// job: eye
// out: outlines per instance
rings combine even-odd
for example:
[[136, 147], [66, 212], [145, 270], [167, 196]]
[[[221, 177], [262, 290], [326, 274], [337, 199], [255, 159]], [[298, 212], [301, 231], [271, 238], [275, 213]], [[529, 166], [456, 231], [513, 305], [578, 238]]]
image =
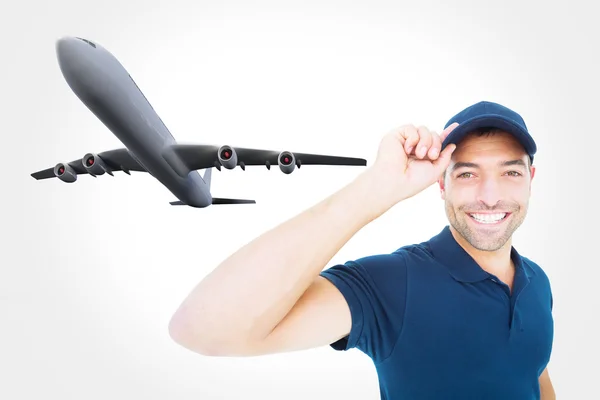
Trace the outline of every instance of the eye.
[[510, 171], [506, 173], [510, 175], [511, 176], [522, 176], [522, 174], [520, 172], [516, 171]]
[[[472, 173], [470, 172], [465, 172], [458, 175], [459, 180], [460, 179], [463, 178], [465, 179], [471, 177], [472, 175]], [[467, 176], [470, 175], [471, 175], [471, 176]]]

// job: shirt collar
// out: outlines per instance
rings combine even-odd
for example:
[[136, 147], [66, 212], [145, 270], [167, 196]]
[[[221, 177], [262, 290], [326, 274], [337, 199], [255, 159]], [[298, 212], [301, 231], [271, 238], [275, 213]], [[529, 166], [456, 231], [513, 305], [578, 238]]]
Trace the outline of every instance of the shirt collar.
[[[480, 267], [470, 255], [463, 249], [453, 236], [449, 226], [446, 226], [440, 233], [429, 240], [429, 245], [434, 257], [441, 263], [448, 268], [449, 273], [458, 281], [471, 283], [481, 281], [489, 278], [492, 276]], [[518, 275], [523, 271], [528, 278], [531, 278], [531, 270], [526, 265], [521, 257], [514, 247], [511, 247], [511, 257], [515, 265], [515, 271]]]

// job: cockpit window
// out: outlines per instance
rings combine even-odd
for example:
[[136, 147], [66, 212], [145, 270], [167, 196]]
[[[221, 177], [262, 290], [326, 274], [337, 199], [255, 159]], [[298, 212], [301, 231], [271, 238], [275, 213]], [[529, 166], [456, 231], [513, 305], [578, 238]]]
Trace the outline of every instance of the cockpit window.
[[96, 45], [92, 42], [86, 39], [78, 37], [75, 38], [78, 39], [87, 43], [94, 48], [96, 48]]

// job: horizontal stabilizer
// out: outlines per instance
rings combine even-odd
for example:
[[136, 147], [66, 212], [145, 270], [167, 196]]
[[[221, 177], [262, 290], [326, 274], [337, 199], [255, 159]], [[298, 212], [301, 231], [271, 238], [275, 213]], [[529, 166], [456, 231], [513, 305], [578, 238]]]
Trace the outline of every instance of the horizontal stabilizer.
[[[219, 205], [242, 204], [256, 204], [256, 200], [244, 199], [221, 198], [214, 198], [213, 196], [212, 203], [214, 205]], [[180, 205], [185, 205], [187, 204], [179, 200], [175, 200], [177, 201], [171, 201], [170, 204], [175, 206]]]
[[215, 205], [220, 205], [239, 204], [256, 204], [256, 200], [242, 199], [221, 198], [217, 198], [213, 197], [212, 200], [212, 204]]

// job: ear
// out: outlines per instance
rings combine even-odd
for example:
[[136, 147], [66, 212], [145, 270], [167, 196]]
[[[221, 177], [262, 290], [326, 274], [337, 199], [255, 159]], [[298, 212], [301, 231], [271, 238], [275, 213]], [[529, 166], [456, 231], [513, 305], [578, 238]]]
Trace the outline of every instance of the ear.
[[442, 200], [445, 200], [445, 180], [444, 182], [445, 176], [445, 170], [444, 172], [440, 178], [438, 179], [438, 183], [440, 190], [440, 195]]

